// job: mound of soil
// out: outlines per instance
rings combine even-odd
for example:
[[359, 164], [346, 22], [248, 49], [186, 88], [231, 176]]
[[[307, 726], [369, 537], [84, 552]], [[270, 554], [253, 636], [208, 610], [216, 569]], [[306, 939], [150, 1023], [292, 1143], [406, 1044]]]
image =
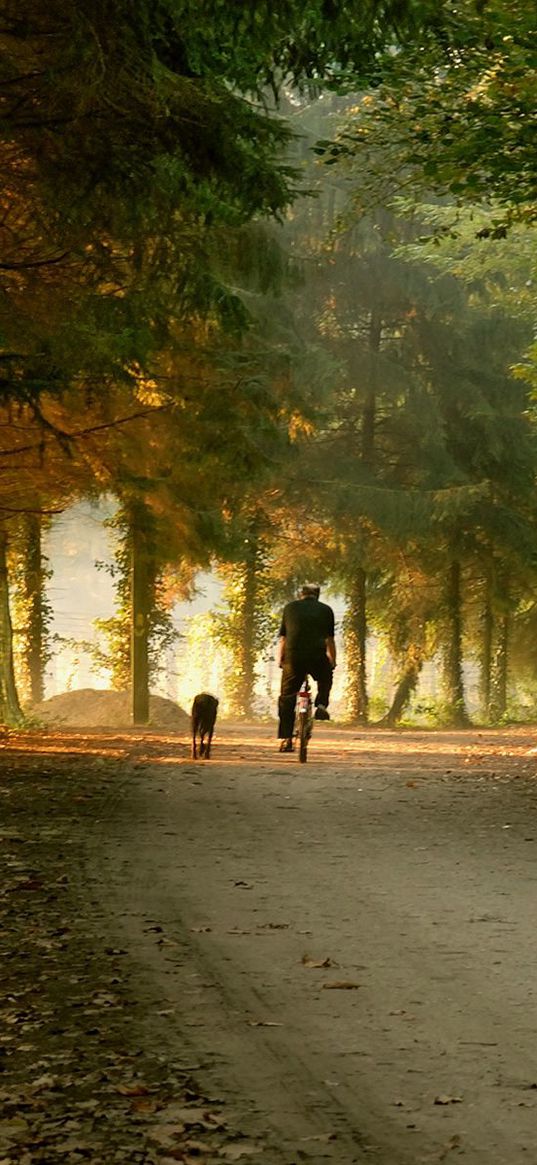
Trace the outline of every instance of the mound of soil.
[[[87, 688], [61, 693], [32, 707], [32, 714], [46, 724], [77, 728], [81, 727], [88, 728], [92, 727], [121, 729], [132, 727], [131, 698], [130, 693]], [[180, 706], [170, 699], [159, 696], [150, 696], [150, 717], [149, 726], [163, 729], [183, 731], [189, 725], [189, 716]]]

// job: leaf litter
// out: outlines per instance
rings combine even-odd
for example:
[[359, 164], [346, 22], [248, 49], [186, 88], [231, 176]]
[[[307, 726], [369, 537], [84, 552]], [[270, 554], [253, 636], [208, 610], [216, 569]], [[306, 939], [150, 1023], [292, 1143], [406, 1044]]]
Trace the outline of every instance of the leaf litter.
[[[0, 839], [5, 875], [0, 900], [0, 962], [2, 981], [0, 1024], [4, 1038], [0, 1061], [0, 1165], [154, 1165], [181, 1162], [186, 1165], [246, 1159], [260, 1153], [262, 1148], [228, 1128], [221, 1111], [202, 1095], [187, 1067], [164, 1054], [157, 1041], [148, 1042], [145, 1008], [138, 1000], [130, 980], [128, 951], [107, 945], [99, 935], [99, 902], [88, 908], [79, 869], [77, 848], [85, 843], [85, 803], [110, 794], [110, 785], [125, 773], [114, 765], [96, 765], [96, 758], [66, 750], [43, 770], [43, 755], [10, 749], [10, 772], [0, 777], [5, 823]], [[172, 1007], [160, 1006], [161, 1016], [173, 1013]]]

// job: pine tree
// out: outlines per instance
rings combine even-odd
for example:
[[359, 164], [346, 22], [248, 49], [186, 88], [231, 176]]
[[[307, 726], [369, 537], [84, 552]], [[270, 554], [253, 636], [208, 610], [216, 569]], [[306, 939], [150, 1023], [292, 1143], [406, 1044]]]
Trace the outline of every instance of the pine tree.
[[6, 528], [4, 524], [0, 528], [0, 723], [4, 725], [17, 725], [23, 720], [14, 676], [12, 642], [12, 628], [10, 608], [7, 553], [8, 545], [8, 538]]

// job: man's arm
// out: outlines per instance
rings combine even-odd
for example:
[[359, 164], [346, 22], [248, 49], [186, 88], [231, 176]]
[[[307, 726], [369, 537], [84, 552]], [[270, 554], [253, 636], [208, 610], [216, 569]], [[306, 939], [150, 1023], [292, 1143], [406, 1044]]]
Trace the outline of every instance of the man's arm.
[[336, 666], [336, 656], [335, 633], [335, 622], [333, 609], [329, 607], [327, 609], [329, 613], [328, 618], [329, 620], [327, 628], [329, 633], [326, 638], [325, 642], [326, 648], [326, 653], [333, 670]]
[[282, 668], [285, 661], [285, 653], [286, 631], [287, 631], [286, 624], [286, 617], [287, 607], [285, 607], [283, 611], [279, 632], [279, 639], [277, 645], [275, 658], [278, 667]]
[[333, 669], [336, 667], [336, 649], [335, 640], [333, 636], [329, 636], [326, 640], [326, 653], [329, 660]]

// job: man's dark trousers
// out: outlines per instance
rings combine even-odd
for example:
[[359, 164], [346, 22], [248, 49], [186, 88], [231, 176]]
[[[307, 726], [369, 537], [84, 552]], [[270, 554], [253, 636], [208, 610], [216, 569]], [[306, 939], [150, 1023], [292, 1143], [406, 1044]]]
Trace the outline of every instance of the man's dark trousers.
[[295, 714], [296, 697], [306, 676], [311, 675], [318, 685], [318, 693], [315, 700], [315, 706], [320, 704], [327, 708], [333, 677], [333, 669], [327, 655], [310, 660], [293, 660], [284, 663], [281, 680], [281, 693], [279, 699], [279, 730], [278, 735], [280, 739], [290, 739], [293, 734]]

